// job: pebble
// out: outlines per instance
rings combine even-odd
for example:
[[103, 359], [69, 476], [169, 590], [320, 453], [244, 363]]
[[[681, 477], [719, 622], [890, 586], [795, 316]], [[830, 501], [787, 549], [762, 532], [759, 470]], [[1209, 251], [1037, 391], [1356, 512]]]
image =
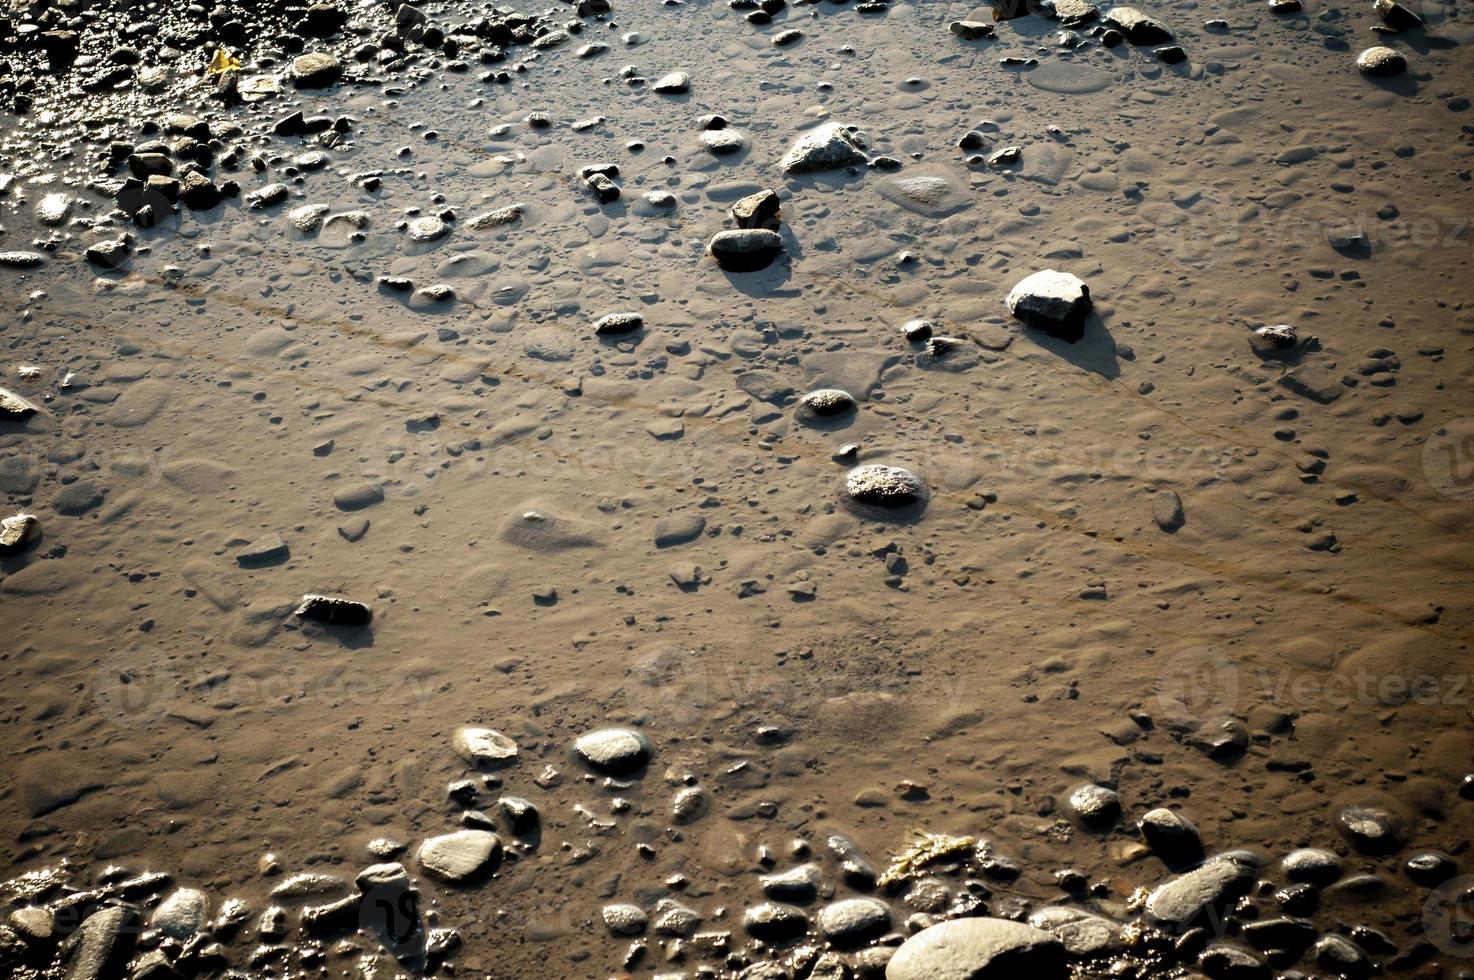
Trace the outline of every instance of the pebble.
[[449, 232], [449, 225], [439, 217], [431, 215], [413, 219], [409, 222], [406, 230], [408, 238], [414, 243], [430, 243], [445, 237]]
[[820, 388], [805, 394], [799, 401], [797, 413], [800, 420], [812, 424], [818, 422], [837, 419], [852, 414], [857, 408], [855, 398], [844, 390], [836, 388]]
[[1407, 61], [1404, 55], [1394, 49], [1384, 46], [1373, 46], [1362, 51], [1357, 58], [1357, 68], [1365, 75], [1371, 77], [1388, 77], [1400, 74], [1407, 70]]
[[599, 318], [593, 325], [596, 334], [602, 336], [626, 334], [643, 328], [645, 322], [641, 314], [630, 312], [617, 312], [607, 314]]
[[577, 739], [574, 749], [579, 758], [596, 770], [615, 775], [626, 774], [637, 770], [648, 762], [652, 752], [649, 740], [641, 733], [627, 728], [608, 728], [590, 732]]
[[1185, 514], [1180, 496], [1176, 492], [1170, 491], [1158, 491], [1153, 497], [1153, 519], [1161, 530], [1168, 533], [1174, 533], [1185, 524]]
[[1389, 812], [1381, 807], [1370, 805], [1351, 805], [1342, 808], [1337, 814], [1335, 822], [1338, 830], [1357, 851], [1369, 854], [1385, 854], [1394, 852], [1401, 847], [1402, 837], [1399, 821]]
[[40, 533], [40, 524], [36, 516], [22, 513], [0, 519], [0, 555], [14, 555], [24, 550], [38, 538]]
[[519, 748], [513, 740], [500, 732], [488, 728], [468, 726], [463, 726], [457, 729], [453, 738], [453, 746], [458, 755], [469, 765], [479, 768], [498, 768], [515, 761], [519, 755]]
[[152, 913], [150, 926], [169, 936], [180, 941], [194, 937], [204, 925], [208, 915], [208, 900], [204, 893], [196, 889], [182, 888], [165, 898]]
[[644, 932], [648, 924], [648, 917], [645, 911], [637, 906], [629, 904], [612, 904], [603, 906], [601, 913], [602, 920], [611, 933], [617, 936], [635, 936]]
[[342, 65], [337, 58], [330, 54], [322, 52], [315, 52], [301, 55], [294, 59], [291, 66], [290, 76], [294, 84], [299, 88], [321, 88], [330, 86], [339, 81], [343, 73]]
[[1071, 791], [1066, 802], [1067, 810], [1078, 823], [1085, 827], [1096, 830], [1107, 830], [1114, 826], [1121, 816], [1121, 806], [1119, 796], [1111, 789], [1087, 782]]
[[366, 626], [372, 621], [372, 610], [362, 603], [344, 598], [313, 594], [305, 594], [294, 614], [301, 618], [337, 626]]
[[1306, 848], [1291, 852], [1281, 861], [1281, 866], [1287, 878], [1294, 882], [1301, 882], [1323, 887], [1336, 881], [1343, 873], [1341, 860], [1335, 853], [1322, 849]]
[[883, 464], [865, 464], [851, 469], [846, 476], [844, 483], [844, 497], [856, 503], [887, 508], [896, 508], [908, 506], [924, 499], [926, 492], [925, 484], [916, 474], [902, 467]]
[[1195, 826], [1178, 812], [1160, 806], [1144, 814], [1138, 822], [1138, 828], [1147, 845], [1170, 865], [1192, 863], [1202, 858], [1203, 850], [1199, 834]]
[[819, 929], [828, 940], [840, 947], [854, 947], [880, 936], [889, 930], [891, 923], [890, 908], [883, 902], [869, 897], [858, 897], [834, 902], [821, 909], [818, 916]]
[[930, 926], [910, 937], [896, 951], [885, 969], [885, 980], [1018, 980], [1024, 976], [1032, 980], [1063, 980], [1067, 977], [1066, 950], [1060, 940], [1050, 933], [1019, 922], [999, 918], [977, 917], [954, 920]]
[[783, 251], [783, 239], [774, 231], [764, 228], [745, 228], [719, 232], [708, 241], [708, 250], [723, 270], [735, 272], [753, 272], [768, 267]]
[[1183, 931], [1195, 924], [1205, 913], [1221, 912], [1229, 902], [1246, 892], [1255, 880], [1254, 868], [1247, 859], [1235, 853], [1212, 858], [1202, 866], [1161, 884], [1149, 893], [1143, 906], [1147, 919], [1157, 925]]
[[808, 915], [800, 909], [789, 905], [771, 902], [763, 902], [745, 909], [743, 920], [744, 929], [751, 935], [766, 942], [777, 943], [791, 940], [803, 935], [809, 929]]
[[464, 883], [485, 871], [501, 853], [501, 841], [497, 835], [489, 831], [468, 829], [430, 838], [423, 842], [417, 853], [417, 860], [426, 873], [450, 883]]
[[1138, 45], [1164, 44], [1172, 40], [1172, 33], [1162, 22], [1151, 17], [1137, 8], [1129, 6], [1116, 6], [1107, 10], [1104, 15], [1105, 21], [1119, 30], [1132, 43]]
[[760, 885], [766, 897], [784, 902], [804, 904], [812, 901], [817, 897], [821, 880], [819, 869], [814, 864], [802, 864], [784, 872], [765, 875], [760, 878]]
[[279, 534], [273, 532], [256, 539], [236, 553], [237, 563], [243, 567], [259, 567], [279, 563], [289, 558], [289, 548]]
[[689, 92], [691, 82], [689, 74], [683, 71], [673, 71], [659, 78], [651, 88], [658, 94], [681, 94]]

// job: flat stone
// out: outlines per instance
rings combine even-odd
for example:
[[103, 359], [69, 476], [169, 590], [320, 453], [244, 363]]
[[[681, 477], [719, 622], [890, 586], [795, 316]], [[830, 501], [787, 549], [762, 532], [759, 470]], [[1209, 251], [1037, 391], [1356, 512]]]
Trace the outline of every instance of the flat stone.
[[859, 897], [838, 901], [827, 905], [819, 912], [818, 923], [820, 930], [828, 940], [840, 947], [854, 947], [882, 935], [890, 929], [891, 921], [890, 909], [885, 903], [873, 898]]
[[1247, 891], [1255, 879], [1255, 870], [1247, 860], [1234, 855], [1224, 855], [1210, 860], [1202, 866], [1161, 884], [1148, 895], [1144, 905], [1145, 915], [1153, 924], [1182, 931], [1190, 927], [1201, 917], [1221, 913], [1227, 904]]
[[980, 917], [953, 920], [931, 926], [910, 937], [898, 948], [886, 967], [885, 980], [1021, 980], [1063, 980], [1067, 975], [1065, 947], [1059, 939], [1050, 933], [1019, 922], [997, 918]]
[[519, 755], [518, 746], [511, 738], [497, 731], [488, 728], [464, 726], [456, 730], [453, 740], [454, 750], [470, 765], [482, 768], [494, 768], [506, 765], [516, 760]]
[[764, 228], [746, 228], [719, 232], [708, 241], [708, 250], [723, 270], [738, 272], [749, 272], [761, 270], [771, 264], [783, 251], [783, 240], [775, 231]]
[[342, 511], [353, 511], [360, 510], [384, 501], [384, 492], [381, 486], [369, 483], [365, 483], [343, 488], [334, 494], [334, 504]]
[[1062, 906], [1054, 906], [1034, 912], [1028, 919], [1029, 925], [1055, 935], [1065, 947], [1070, 955], [1083, 958], [1094, 958], [1120, 952], [1125, 948], [1121, 925], [1103, 917], [1080, 909]]
[[808, 916], [802, 910], [792, 906], [771, 902], [763, 902], [746, 909], [743, 918], [744, 929], [751, 935], [767, 942], [782, 942], [800, 937], [807, 931], [809, 923]]
[[1401, 822], [1388, 811], [1378, 806], [1351, 805], [1341, 808], [1336, 817], [1336, 827], [1352, 846], [1363, 853], [1372, 854], [1385, 854], [1394, 852], [1402, 846]]
[[110, 980], [121, 975], [136, 938], [137, 913], [129, 907], [108, 907], [95, 912], [86, 919], [63, 947], [62, 959], [65, 966], [64, 980]]
[[1323, 887], [1336, 881], [1343, 873], [1342, 862], [1338, 855], [1330, 851], [1313, 848], [1304, 848], [1292, 852], [1285, 857], [1281, 863], [1282, 869], [1289, 880]]
[[501, 852], [501, 842], [496, 834], [482, 830], [464, 830], [427, 839], [421, 846], [417, 855], [419, 863], [426, 873], [447, 882], [460, 883], [471, 879], [486, 870]]
[[251, 567], [274, 564], [284, 561], [289, 557], [289, 548], [279, 534], [273, 532], [257, 539], [240, 550], [236, 555], [237, 563], [244, 567]]
[[705, 517], [692, 514], [679, 514], [665, 516], [657, 522], [654, 535], [654, 543], [657, 548], [665, 548], [677, 546], [695, 540], [704, 532], [707, 523]]
[[626, 728], [609, 728], [587, 733], [575, 741], [574, 749], [577, 755], [590, 766], [600, 771], [613, 774], [625, 774], [639, 769], [649, 760], [652, 750], [648, 739], [641, 733]]
[[0, 386], [0, 418], [12, 420], [23, 420], [40, 411], [38, 406], [26, 399]]
[[1161, 22], [1132, 6], [1118, 6], [1108, 9], [1103, 17], [1107, 23], [1121, 31], [1129, 42], [1138, 45], [1164, 44], [1172, 40], [1172, 32]]

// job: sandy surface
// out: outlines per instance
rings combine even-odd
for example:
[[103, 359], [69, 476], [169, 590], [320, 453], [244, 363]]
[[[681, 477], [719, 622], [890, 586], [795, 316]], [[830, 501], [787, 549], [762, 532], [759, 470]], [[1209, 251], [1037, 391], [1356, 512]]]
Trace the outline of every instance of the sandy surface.
[[[967, 5], [899, 2], [882, 18], [827, 4], [795, 8], [764, 29], [719, 4], [628, 4], [507, 86], [424, 66], [383, 89], [345, 86], [305, 99], [358, 122], [323, 170], [237, 175], [244, 190], [287, 179], [286, 205], [182, 213], [145, 232], [125, 270], [98, 275], [80, 255], [99, 232], [35, 224], [34, 205], [53, 189], [93, 201], [72, 219], [103, 215], [86, 152], [59, 159], [38, 115], [4, 118], [4, 249], [60, 239], [42, 270], [0, 269], [4, 386], [41, 404], [39, 415], [0, 430], [5, 498], [41, 519], [43, 540], [5, 563], [0, 581], [0, 821], [14, 874], [69, 861], [84, 879], [116, 863], [259, 905], [276, 881], [258, 863], [353, 876], [375, 837], [417, 842], [460, 826], [454, 729], [486, 724], [520, 743], [504, 789], [537, 803], [543, 831], [472, 890], [423, 881], [424, 902], [465, 941], [455, 961], [462, 975], [596, 977], [618, 973], [626, 945], [598, 921], [601, 904], [678, 898], [727, 930], [758, 897], [756, 850], [844, 831], [880, 866], [918, 831], [985, 836], [1024, 867], [1011, 892], [1040, 906], [1064, 899], [1054, 873], [1068, 866], [1105, 885], [1090, 903], [1119, 916], [1134, 891], [1166, 877], [1129, 822], [1156, 805], [1180, 806], [1210, 849], [1336, 847], [1386, 887], [1316, 913], [1320, 925], [1364, 923], [1413, 943], [1432, 898], [1398, 869], [1421, 848], [1467, 857], [1472, 803], [1458, 795], [1469, 762], [1474, 410], [1470, 283], [1470, 25], [1441, 15], [1430, 30], [1448, 44], [1401, 41], [1413, 74], [1381, 85], [1356, 73], [1355, 52], [1374, 42], [1370, 9], [1308, 1], [1306, 14], [1276, 17], [1262, 3], [1161, 6], [1189, 61], [1166, 67], [1132, 45], [1060, 52], [1043, 17], [999, 23], [997, 42], [964, 42], [946, 30]], [[760, 273], [724, 274], [703, 251], [736, 197], [770, 186], [780, 193], [786, 256]], [[1040, 268], [1068, 270], [1089, 283], [1095, 314], [1073, 346], [1011, 321], [1002, 297]], [[841, 506], [844, 445], [923, 475], [931, 495], [919, 518], [886, 522]], [[902, 168], [783, 178], [776, 163], [804, 127], [827, 119], [855, 125]], [[641, 729], [655, 746], [644, 778], [610, 788], [570, 755], [577, 735], [614, 723]], [[1349, 853], [1333, 822], [1345, 803], [1378, 803], [1403, 821], [1406, 845], [1386, 858]], [[1084, 780], [1116, 787], [1127, 818], [1106, 834], [1070, 827], [1061, 803]], [[367, 602], [371, 628], [329, 629], [290, 614], [313, 591]], [[802, 425], [794, 399], [818, 386], [847, 389], [859, 408], [839, 424]], [[370, 216], [360, 242], [339, 222], [304, 236], [287, 214], [317, 203]], [[968, 166], [957, 139], [986, 120], [989, 148], [1022, 147], [1015, 169]], [[1251, 331], [1284, 322], [1317, 342], [1288, 359], [1255, 356]], [[622, 65], [692, 74], [690, 95], [664, 98], [618, 79]], [[698, 116], [715, 111], [744, 135], [748, 149], [717, 158], [701, 146]], [[622, 200], [602, 207], [582, 189], [578, 167], [617, 162]], [[923, 316], [965, 343], [940, 357], [902, 338], [900, 324]], [[1247, 751], [1216, 761], [1195, 744], [1232, 717], [1250, 734]], [[444, 239], [414, 245], [396, 223], [449, 207], [457, 217]], [[710, 799], [704, 816], [677, 826], [670, 805], [688, 775]], [[268, 567], [241, 567], [236, 552], [275, 532], [291, 554]], [[380, 275], [453, 287], [450, 303], [379, 289]], [[626, 309], [644, 316], [640, 333], [597, 338], [593, 320]], [[1169, 492], [1181, 496], [1183, 525], [1169, 534], [1152, 516]], [[469, 218], [517, 202], [517, 224], [476, 231]], [[1467, 949], [1450, 939], [1431, 965], [1451, 977]], [[285, 167], [307, 140], [252, 147]], [[657, 949], [635, 972], [688, 969], [715, 956], [666, 964]], [[1348, 227], [1366, 230], [1370, 249], [1332, 247]], [[669, 212], [642, 203], [657, 188], [676, 196]], [[1004, 55], [1040, 58], [1032, 71], [1000, 66]], [[805, 37], [779, 49], [770, 36], [791, 26]], [[612, 50], [577, 59], [589, 39]]]

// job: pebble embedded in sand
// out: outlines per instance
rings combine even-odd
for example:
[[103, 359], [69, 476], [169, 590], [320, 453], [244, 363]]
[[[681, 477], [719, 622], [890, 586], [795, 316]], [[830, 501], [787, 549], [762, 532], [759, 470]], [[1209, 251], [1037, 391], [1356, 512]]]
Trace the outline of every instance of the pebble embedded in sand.
[[1404, 55], [1394, 49], [1384, 46], [1373, 46], [1362, 51], [1357, 59], [1357, 67], [1365, 75], [1372, 77], [1389, 77], [1403, 73], [1407, 68], [1407, 61]]
[[501, 840], [496, 834], [482, 830], [464, 830], [429, 838], [423, 842], [417, 853], [417, 860], [427, 874], [451, 883], [464, 883], [483, 873], [495, 860], [501, 852]]
[[1007, 307], [1012, 315], [1026, 324], [1063, 335], [1079, 330], [1093, 306], [1088, 286], [1076, 276], [1051, 269], [1046, 269], [1028, 276], [1015, 285], [1006, 298]]
[[866, 464], [854, 468], [845, 476], [844, 493], [847, 498], [857, 503], [885, 508], [896, 508], [905, 507], [924, 499], [926, 492], [925, 484], [916, 474], [905, 468], [883, 464]]
[[519, 754], [518, 746], [511, 738], [493, 729], [471, 726], [464, 726], [456, 730], [453, 741], [455, 751], [470, 765], [483, 768], [500, 767], [516, 760]]

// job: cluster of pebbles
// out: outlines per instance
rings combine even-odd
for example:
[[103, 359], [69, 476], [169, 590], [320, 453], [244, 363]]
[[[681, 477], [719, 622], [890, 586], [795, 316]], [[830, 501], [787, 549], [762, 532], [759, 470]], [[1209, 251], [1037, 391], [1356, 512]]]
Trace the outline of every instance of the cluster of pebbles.
[[[1089, 781], [1074, 787], [1060, 803], [1058, 829], [1115, 841], [1141, 876], [1162, 868], [1121, 902], [1119, 882], [1092, 881], [1073, 867], [1052, 870], [1057, 893], [1040, 895], [1028, 882], [1041, 874], [1009, 856], [995, 839], [924, 834], [882, 869], [842, 832], [819, 830], [795, 835], [784, 853], [760, 845], [750, 856], [749, 901], [740, 909], [699, 899], [708, 893], [685, 873], [667, 878], [664, 897], [647, 902], [613, 901], [587, 910], [613, 941], [625, 944], [620, 968], [662, 976], [736, 977], [754, 980], [930, 980], [934, 978], [1205, 977], [1254, 980], [1311, 975], [1352, 979], [1413, 971], [1436, 960], [1440, 949], [1426, 940], [1403, 947], [1355, 911], [1388, 886], [1383, 868], [1430, 892], [1461, 880], [1458, 859], [1438, 851], [1410, 850], [1405, 819], [1375, 803], [1344, 805], [1335, 814], [1337, 849], [1303, 847], [1276, 856], [1245, 849], [1211, 853], [1181, 804], [1157, 806], [1130, 820], [1115, 789]], [[275, 854], [260, 857], [268, 899], [260, 907], [239, 896], [221, 901], [162, 872], [109, 867], [84, 887], [65, 864], [1, 882], [0, 964], [14, 977], [66, 976], [67, 980], [288, 976], [346, 962], [360, 980], [451, 968], [463, 936], [440, 920], [425, 891], [483, 889], [493, 901], [502, 865], [536, 859], [543, 839], [539, 802], [509, 791], [524, 763], [518, 743], [497, 730], [466, 725], [455, 732], [452, 747], [470, 774], [445, 788], [461, 824], [413, 844], [377, 838], [353, 880], [334, 870], [285, 871]], [[572, 810], [589, 831], [653, 858], [660, 841], [630, 835], [622, 822], [651, 806], [650, 772], [660, 753], [639, 730], [617, 727], [591, 731], [574, 740], [568, 755], [596, 796]], [[667, 769], [667, 833], [674, 839], [708, 814], [711, 799], [696, 777], [678, 766]], [[529, 797], [563, 783], [563, 773], [550, 764], [528, 781]], [[924, 786], [902, 790], [924, 799]]]

